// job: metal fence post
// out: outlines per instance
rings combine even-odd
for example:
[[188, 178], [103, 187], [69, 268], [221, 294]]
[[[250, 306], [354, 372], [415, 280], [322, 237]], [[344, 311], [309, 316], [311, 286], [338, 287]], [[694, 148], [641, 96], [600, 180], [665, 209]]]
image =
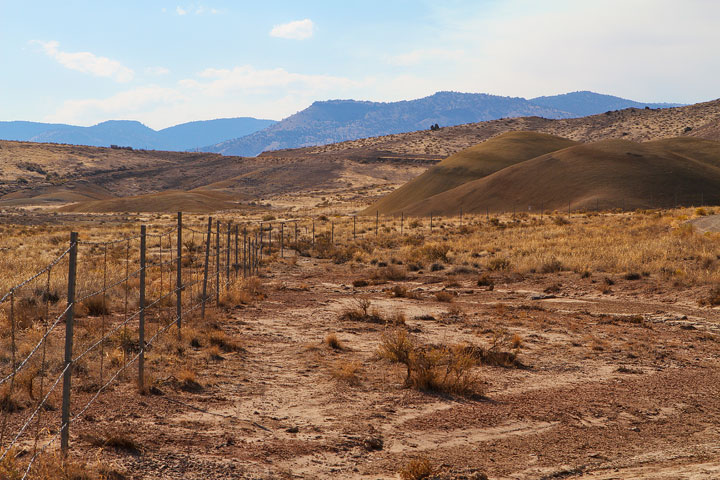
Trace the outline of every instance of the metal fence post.
[[227, 229], [226, 255], [226, 289], [229, 284], [230, 280], [230, 262], [231, 240], [231, 222], [228, 222]]
[[239, 237], [239, 225], [235, 225], [235, 232], [234, 230], [235, 238], [235, 246], [234, 267], [235, 279], [237, 279], [239, 267], [238, 249]]
[[138, 385], [141, 393], [144, 391], [144, 366], [145, 360], [144, 356], [145, 350], [145, 304], [146, 282], [146, 226], [141, 224], [140, 249], [140, 270], [139, 277], [140, 281], [139, 292], [139, 347], [140, 351], [138, 361]]
[[66, 314], [64, 363], [62, 402], [61, 425], [61, 452], [66, 457], [69, 447], [70, 398], [71, 388], [71, 372], [73, 341], [73, 328], [75, 295], [77, 264], [77, 252], [78, 232], [71, 232], [70, 241], [69, 263], [68, 272], [68, 295], [67, 299], [68, 307]]
[[202, 299], [201, 310], [201, 317], [204, 321], [205, 316], [205, 312], [207, 296], [207, 289], [209, 266], [209, 259], [211, 242], [212, 222], [212, 217], [208, 217], [208, 221], [207, 236], [206, 240], [205, 257], [205, 261], [203, 277]]
[[182, 315], [182, 212], [178, 212], [177, 217], [177, 269], [176, 292], [176, 310], [178, 334], [178, 338], [181, 339]]
[[215, 254], [216, 258], [216, 290], [215, 294], [216, 298], [216, 307], [219, 307], [220, 285], [220, 234], [221, 224], [219, 220], [216, 223], [216, 250]]

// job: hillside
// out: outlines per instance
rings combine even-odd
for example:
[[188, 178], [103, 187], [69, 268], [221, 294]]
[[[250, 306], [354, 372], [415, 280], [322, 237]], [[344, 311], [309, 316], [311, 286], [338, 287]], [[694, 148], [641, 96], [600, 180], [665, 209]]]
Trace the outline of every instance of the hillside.
[[533, 103], [542, 106], [572, 113], [576, 117], [587, 116], [614, 110], [620, 110], [630, 108], [648, 108], [652, 109], [678, 107], [684, 105], [673, 103], [648, 103], [638, 102], [614, 96], [600, 94], [588, 91], [580, 91], [552, 96], [537, 97], [529, 100]]
[[404, 210], [407, 215], [456, 215], [459, 211], [480, 213], [491, 212], [526, 211], [579, 209], [646, 208], [720, 203], [720, 142], [684, 137], [641, 143], [615, 139], [574, 146], [543, 155], [508, 167], [484, 178], [469, 182], [411, 205]]
[[398, 213], [408, 206], [424, 199], [454, 188], [467, 182], [481, 178], [520, 162], [554, 151], [574, 145], [576, 142], [546, 134], [531, 132], [508, 132], [452, 155], [413, 180], [371, 206], [365, 210], [366, 215], [378, 211], [383, 214]]
[[559, 119], [555, 120], [536, 117], [527, 117], [495, 120], [451, 127], [444, 127], [437, 131], [426, 130], [357, 140], [300, 149], [269, 152], [262, 155], [286, 158], [293, 158], [319, 155], [331, 157], [362, 159], [373, 162], [379, 157], [390, 157], [397, 156], [434, 158], [439, 160], [502, 133], [510, 131], [532, 131], [550, 134], [581, 142], [591, 142], [611, 138], [619, 138], [635, 141], [644, 141], [686, 135], [720, 141], [720, 99], [682, 107], [650, 110], [632, 108], [579, 118]]
[[111, 145], [128, 146], [138, 149], [149, 149], [182, 151], [194, 149], [212, 143], [253, 133], [275, 123], [274, 121], [244, 117], [191, 122], [182, 124], [156, 131], [136, 121], [106, 121], [90, 127], [83, 127], [64, 124], [52, 124], [20, 121], [0, 122], [0, 139], [7, 140], [40, 142], [109, 147]]

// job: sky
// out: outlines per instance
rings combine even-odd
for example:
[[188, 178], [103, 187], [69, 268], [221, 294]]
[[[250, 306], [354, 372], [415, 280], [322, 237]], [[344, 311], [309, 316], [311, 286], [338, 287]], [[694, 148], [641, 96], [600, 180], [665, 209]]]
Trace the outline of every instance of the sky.
[[720, 98], [720, 55], [716, 55], [720, 40], [720, 1], [712, 0], [460, 0], [266, 1], [64, 0], [0, 0], [0, 121], [21, 120], [91, 125], [110, 119], [138, 120], [156, 130], [188, 121], [247, 116], [279, 120], [308, 107], [313, 101], [344, 98], [378, 101], [408, 100], [447, 90], [529, 98], [587, 89], [644, 102], [692, 103]]

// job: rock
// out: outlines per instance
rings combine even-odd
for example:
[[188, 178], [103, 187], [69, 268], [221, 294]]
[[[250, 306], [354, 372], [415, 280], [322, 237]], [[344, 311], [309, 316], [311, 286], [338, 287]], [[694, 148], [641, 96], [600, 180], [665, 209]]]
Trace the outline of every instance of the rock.
[[383, 440], [379, 437], [374, 437], [370, 436], [365, 438], [363, 442], [364, 447], [369, 451], [378, 450], [382, 450], [384, 445]]

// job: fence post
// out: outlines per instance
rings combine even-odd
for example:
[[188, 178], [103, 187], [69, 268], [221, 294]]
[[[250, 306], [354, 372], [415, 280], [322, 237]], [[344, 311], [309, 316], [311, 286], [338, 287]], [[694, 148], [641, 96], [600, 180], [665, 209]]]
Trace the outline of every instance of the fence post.
[[403, 235], [404, 229], [404, 212], [401, 212], [401, 235]]
[[139, 277], [140, 281], [139, 292], [139, 347], [140, 349], [138, 361], [138, 383], [140, 392], [144, 392], [144, 380], [145, 326], [145, 307], [146, 273], [146, 226], [141, 224], [140, 249], [140, 270]]
[[490, 207], [486, 206], [486, 220], [489, 220], [489, 208]]
[[216, 258], [216, 290], [215, 294], [216, 298], [216, 307], [219, 307], [220, 285], [220, 235], [221, 223], [218, 219], [216, 222], [216, 250], [215, 254]]
[[209, 266], [209, 258], [211, 241], [212, 223], [212, 217], [208, 217], [208, 223], [206, 244], [205, 255], [205, 261], [203, 279], [202, 299], [201, 312], [201, 317], [204, 321], [205, 315], [205, 306], [207, 298], [207, 289]]
[[61, 418], [61, 451], [63, 456], [67, 456], [69, 444], [70, 402], [71, 384], [71, 372], [73, 341], [73, 329], [75, 294], [77, 266], [77, 252], [78, 232], [71, 232], [70, 241], [69, 263], [68, 272], [68, 295], [67, 299], [68, 307], [66, 314], [65, 339], [65, 348], [64, 357], [65, 369], [63, 375], [62, 409]]
[[178, 338], [181, 339], [182, 315], [182, 241], [182, 212], [178, 212], [177, 219], [177, 269], [176, 292], [176, 312], [177, 318]]
[[259, 254], [260, 258], [262, 258], [263, 252], [263, 243], [264, 231], [263, 222], [260, 223], [259, 232]]
[[228, 288], [230, 280], [230, 261], [231, 239], [231, 222], [228, 222], [227, 229], [227, 233], [226, 256], [226, 288]]
[[463, 225], [463, 211], [461, 207], [460, 209], [460, 223], [462, 227]]
[[246, 278], [248, 275], [248, 250], [249, 252], [247, 237], [247, 228], [245, 225], [243, 232], [243, 278]]
[[433, 216], [431, 212], [430, 214], [430, 230], [431, 234], [433, 230]]
[[235, 248], [234, 263], [233, 270], [234, 268], [235, 279], [237, 279], [239, 266], [238, 250], [239, 236], [239, 225], [235, 225], [235, 232], [234, 230], [235, 238]]

